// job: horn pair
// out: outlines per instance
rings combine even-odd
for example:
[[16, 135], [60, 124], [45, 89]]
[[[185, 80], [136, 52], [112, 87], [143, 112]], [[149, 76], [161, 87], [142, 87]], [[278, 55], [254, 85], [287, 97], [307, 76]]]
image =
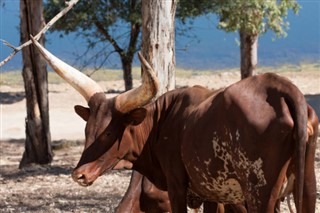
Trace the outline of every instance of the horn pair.
[[[142, 65], [142, 84], [138, 87], [121, 94], [116, 97], [116, 101], [115, 106], [118, 111], [125, 113], [145, 105], [153, 98], [155, 97], [159, 89], [159, 83], [156, 75], [154, 71], [150, 65], [142, 55], [141, 53], [138, 54]], [[61, 77], [79, 92], [85, 99], [86, 99], [87, 103], [94, 94], [103, 92], [103, 89], [93, 80], [78, 70], [62, 61], [56, 57], [47, 50], [37, 41], [31, 36], [32, 41], [56, 73]]]

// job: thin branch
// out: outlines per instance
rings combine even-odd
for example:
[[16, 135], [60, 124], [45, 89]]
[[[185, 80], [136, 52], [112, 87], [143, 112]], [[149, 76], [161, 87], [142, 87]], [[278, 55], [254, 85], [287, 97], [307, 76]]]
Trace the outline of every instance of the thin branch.
[[121, 55], [122, 55], [123, 51], [123, 50], [118, 44], [114, 38], [108, 33], [109, 32], [104, 29], [106, 28], [104, 28], [102, 23], [98, 21], [95, 21], [94, 23], [100, 33], [102, 33], [105, 37], [112, 45], [117, 52]]
[[[66, 2], [67, 7], [66, 7], [62, 10], [53, 18], [49, 21], [39, 33], [35, 36], [34, 35], [34, 39], [38, 41], [42, 35], [46, 33], [50, 28], [56, 22], [70, 10], [79, 0], [71, 0], [68, 2]], [[23, 48], [31, 44], [33, 42], [30, 40], [27, 42], [18, 47], [15, 47], [8, 42], [3, 40], [1, 41], [5, 44], [4, 45], [8, 46], [13, 49], [13, 51], [7, 58], [0, 62], [0, 67], [1, 67], [13, 58], [13, 56], [17, 53]]]
[[94, 70], [88, 74], [86, 75], [90, 77], [97, 71], [102, 67], [109, 58], [110, 55], [116, 52], [115, 50], [110, 52], [104, 57], [104, 59], [103, 60], [98, 67], [94, 67]]

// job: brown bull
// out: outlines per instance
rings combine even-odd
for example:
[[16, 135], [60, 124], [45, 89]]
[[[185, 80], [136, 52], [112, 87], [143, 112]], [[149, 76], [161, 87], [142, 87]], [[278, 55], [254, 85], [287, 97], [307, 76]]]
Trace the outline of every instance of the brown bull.
[[[231, 204], [246, 203], [249, 212], [273, 212], [290, 164], [294, 165], [294, 188], [297, 213], [308, 207], [314, 213], [315, 193], [315, 181], [312, 177], [310, 185], [304, 184], [305, 154], [307, 139], [307, 104], [301, 92], [289, 81], [274, 74], [266, 74], [245, 79], [221, 91], [209, 93], [206, 88], [196, 87], [175, 90], [162, 96], [156, 101], [146, 105], [157, 94], [158, 84], [157, 79], [152, 69], [145, 60], [141, 58], [143, 69], [143, 84], [139, 87], [110, 99], [106, 98], [101, 88], [94, 82], [53, 56], [34, 41], [54, 70], [79, 91], [86, 99], [90, 108], [76, 106], [76, 111], [86, 122], [86, 146], [79, 162], [73, 173], [73, 179], [83, 186], [90, 185], [102, 174], [121, 165], [128, 165], [148, 178], [158, 188], [168, 192], [173, 212], [187, 212], [187, 195], [207, 201]], [[191, 100], [200, 98], [205, 100], [194, 106]], [[313, 168], [310, 175], [315, 177]]]
[[[156, 212], [169, 212], [171, 211], [169, 198], [167, 192], [160, 190], [156, 187], [146, 178], [136, 172], [134, 172], [127, 191], [117, 208], [115, 213], [122, 213], [126, 212], [135, 213], [145, 212], [149, 213]], [[305, 195], [315, 193], [314, 186], [315, 186], [314, 161], [318, 131], [318, 124], [319, 124], [317, 116], [315, 112], [309, 104], [308, 106], [308, 140], [306, 148], [305, 175], [305, 186], [304, 190], [306, 190]], [[220, 204], [218, 207], [216, 203], [208, 203], [206, 202], [204, 206], [204, 213], [243, 213], [247, 212], [244, 205], [228, 205], [224, 206]], [[291, 164], [286, 172], [286, 177], [282, 186], [281, 191], [274, 212], [280, 212], [280, 201], [293, 192], [293, 164]], [[314, 199], [309, 199], [305, 197], [305, 202], [310, 202], [309, 204], [304, 206], [303, 212], [312, 212], [312, 207], [310, 210], [309, 207], [315, 206]]]

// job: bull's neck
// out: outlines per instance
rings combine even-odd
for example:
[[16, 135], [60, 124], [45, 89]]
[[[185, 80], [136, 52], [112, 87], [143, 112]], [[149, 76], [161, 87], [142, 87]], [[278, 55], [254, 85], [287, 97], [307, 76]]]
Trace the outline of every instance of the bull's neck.
[[156, 119], [155, 114], [155, 104], [150, 104], [145, 107], [147, 109], [147, 113], [146, 117], [140, 125], [134, 126], [129, 127], [129, 131], [133, 140], [134, 146], [133, 154], [136, 156], [140, 156], [143, 150], [147, 143], [147, 141], [150, 141], [150, 137], [153, 137], [152, 133], [155, 127], [156, 122], [153, 120]]
[[[163, 185], [163, 175], [160, 168], [158, 168], [159, 165], [156, 159], [154, 151], [154, 146], [157, 141], [158, 133], [161, 126], [159, 123], [159, 121], [164, 113], [161, 109], [158, 101], [155, 102], [146, 106], [147, 111], [147, 115], [143, 122], [140, 125], [131, 127], [129, 130], [133, 139], [135, 139], [133, 142], [134, 146], [132, 153], [133, 160], [129, 160], [133, 163], [133, 169], [148, 177], [151, 181], [159, 187], [164, 189], [165, 185]], [[160, 182], [153, 182], [156, 180], [160, 180]], [[151, 167], [153, 169], [147, 169]]]
[[169, 92], [157, 99], [156, 101], [149, 104], [145, 106], [147, 113], [146, 117], [143, 122], [139, 125], [134, 127], [134, 132], [137, 132], [137, 137], [138, 141], [137, 142], [139, 146], [139, 153], [136, 154], [140, 154], [145, 145], [152, 145], [153, 142], [157, 140], [157, 135], [160, 129], [162, 124], [162, 120], [165, 119], [170, 112], [169, 112], [175, 104], [176, 100], [176, 96], [171, 92]]

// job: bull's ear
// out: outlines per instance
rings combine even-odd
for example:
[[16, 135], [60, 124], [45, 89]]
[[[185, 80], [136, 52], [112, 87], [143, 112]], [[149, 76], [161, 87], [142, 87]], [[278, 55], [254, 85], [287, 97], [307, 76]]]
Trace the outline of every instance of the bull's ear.
[[141, 123], [144, 119], [146, 117], [147, 111], [145, 108], [138, 108], [136, 109], [135, 109], [126, 114], [126, 119], [128, 123], [128, 124], [133, 125], [137, 125]]
[[83, 120], [88, 121], [90, 114], [90, 109], [79, 105], [75, 105], [77, 106], [74, 106], [74, 109], [75, 111]]

